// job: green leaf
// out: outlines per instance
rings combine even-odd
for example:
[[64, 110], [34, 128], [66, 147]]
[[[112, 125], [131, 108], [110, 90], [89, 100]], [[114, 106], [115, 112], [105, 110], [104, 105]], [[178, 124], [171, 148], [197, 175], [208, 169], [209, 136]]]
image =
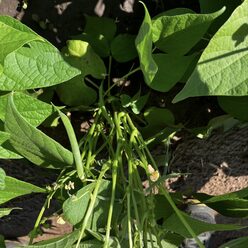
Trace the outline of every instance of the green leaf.
[[205, 194], [196, 194], [195, 197], [203, 203], [225, 216], [236, 217], [247, 217], [248, 215], [248, 188], [246, 188], [239, 191], [234, 192], [221, 195], [217, 196], [213, 196]]
[[[15, 152], [13, 148], [10, 144], [8, 140], [10, 138], [10, 134], [5, 132], [0, 131], [0, 159], [16, 159], [23, 158], [20, 155]], [[1, 185], [0, 187], [1, 189]]]
[[95, 90], [85, 84], [84, 79], [85, 76], [90, 75], [97, 79], [103, 79], [106, 74], [106, 69], [104, 64], [102, 60], [93, 50], [88, 43], [83, 41], [77, 40], [69, 40], [68, 43], [68, 53], [66, 50], [64, 58], [67, 62], [82, 71], [80, 75], [64, 83], [59, 85], [56, 90], [62, 102], [70, 106], [75, 106], [84, 105], [88, 106], [95, 102], [97, 98], [97, 94]]
[[[63, 205], [64, 216], [70, 223], [74, 225], [80, 222], [84, 217], [87, 210], [88, 206], [91, 196], [91, 194], [95, 187], [95, 183], [92, 183], [77, 191], [76, 195], [72, 196], [65, 201]], [[102, 180], [101, 184], [95, 204], [94, 210], [90, 219], [88, 223], [88, 227], [94, 231], [98, 230], [100, 228], [106, 226], [109, 208], [109, 204], [111, 193], [111, 182], [106, 180]], [[121, 207], [119, 203], [115, 203], [113, 216], [113, 220], [117, 221], [117, 217]]]
[[159, 18], [159, 17], [166, 16], [172, 16], [185, 14], [192, 13], [190, 14], [194, 14], [196, 13], [192, 10], [187, 8], [175, 8], [168, 10], [161, 13], [160, 13], [152, 18], [152, 20], [155, 20]]
[[[197, 235], [209, 231], [216, 231], [235, 230], [240, 229], [245, 227], [243, 227], [238, 225], [224, 224], [210, 224], [193, 218], [181, 211], [180, 211], [183, 216], [195, 233]], [[177, 233], [186, 238], [191, 238], [190, 234], [183, 224], [180, 224], [181, 222], [177, 215], [174, 213], [171, 215], [165, 220], [163, 226], [166, 230]]]
[[103, 17], [86, 16], [86, 25], [83, 34], [73, 37], [73, 39], [78, 39], [89, 43], [94, 50], [98, 55], [102, 57], [106, 57], [109, 56], [110, 52], [110, 43], [114, 37], [114, 36], [116, 32], [116, 25], [114, 20], [109, 18]]
[[248, 237], [240, 237], [242, 238], [235, 239], [228, 242], [220, 246], [219, 248], [247, 248], [248, 244]]
[[44, 193], [47, 191], [44, 189], [29, 183], [16, 179], [12, 177], [6, 176], [5, 179], [5, 188], [2, 190], [0, 190], [0, 204], [7, 202], [12, 199], [23, 195], [34, 193]]
[[248, 25], [246, 21], [247, 17], [248, 1], [244, 1], [233, 13], [226, 23], [221, 27], [211, 40], [209, 44], [203, 53], [194, 72], [181, 92], [174, 98], [173, 102], [177, 102], [189, 97], [214, 95], [223, 96], [243, 96], [248, 95], [248, 77], [247, 70], [248, 48], [247, 50], [248, 42]]
[[24, 158], [19, 154], [18, 154], [8, 141], [5, 141], [4, 143], [0, 145], [0, 159], [17, 159]]
[[164, 54], [161, 53], [157, 54], [153, 54], [153, 58], [158, 67], [158, 70], [154, 78], [149, 85], [152, 89], [162, 92], [167, 92], [178, 82], [179, 82], [187, 71], [188, 68], [195, 59], [195, 57], [198, 55], [194, 54], [189, 56], [180, 56], [168, 54]]
[[5, 132], [0, 131], [0, 145], [4, 143], [4, 142], [10, 138], [10, 134]]
[[140, 28], [137, 36], [135, 40], [136, 49], [137, 49], [140, 62], [141, 69], [143, 73], [145, 81], [148, 85], [149, 85], [154, 78], [158, 68], [152, 56], [152, 24], [150, 16], [148, 11], [145, 5], [141, 2], [142, 3], [144, 7], [145, 13], [144, 19]]
[[1, 234], [0, 236], [0, 247], [2, 248], [6, 248], [5, 241], [4, 242], [4, 238]]
[[213, 21], [225, 11], [225, 8], [223, 8], [218, 11], [211, 14], [182, 14], [173, 16], [167, 15], [157, 18], [152, 22], [153, 38], [152, 38], [155, 43], [156, 47], [162, 51], [171, 54], [184, 55], [192, 49], [207, 31]]
[[[164, 136], [168, 136], [169, 134], [173, 132], [171, 128], [168, 128], [173, 125], [174, 125], [175, 120], [173, 115], [170, 110], [162, 108], [152, 107], [151, 107], [144, 112], [144, 117], [147, 123], [147, 126], [140, 128], [143, 135], [147, 138], [152, 136], [156, 134], [162, 130], [164, 130]], [[167, 131], [164, 129], [168, 127]]]
[[110, 41], [114, 38], [116, 31], [117, 28], [114, 20], [109, 18], [103, 17], [86, 16], [86, 25], [84, 31], [85, 33], [95, 35], [101, 35], [107, 39], [109, 41]]
[[110, 44], [115, 35], [116, 31], [117, 28], [114, 20], [109, 18], [103, 17], [86, 16], [86, 25], [83, 34], [78, 36], [77, 38], [78, 38], [89, 43], [97, 54], [102, 57], [106, 57], [109, 56], [110, 52]]
[[29, 160], [35, 164], [40, 166], [54, 168], [63, 168], [66, 166], [74, 164], [73, 157], [72, 153], [68, 150], [52, 139], [34, 127], [30, 124], [20, 115], [15, 106], [13, 99], [13, 94], [11, 94], [8, 99], [7, 110], [5, 121], [5, 127], [6, 131], [10, 133], [10, 142], [16, 151]]
[[22, 247], [29, 248], [65, 248], [69, 248], [73, 247], [73, 245], [77, 240], [79, 235], [79, 231], [81, 230], [76, 230], [71, 233], [60, 237], [44, 241], [42, 241], [33, 245], [22, 246]]
[[237, 6], [241, 4], [242, 2], [242, 0], [199, 0], [200, 5], [201, 13], [210, 13], [216, 11], [220, 9], [224, 6], [226, 7], [226, 11], [219, 17], [217, 18], [211, 26], [209, 32], [211, 33], [215, 33], [224, 23], [230, 16]]
[[132, 60], [138, 56], [137, 51], [135, 45], [135, 37], [134, 35], [126, 34], [121, 34], [117, 36], [116, 36], [112, 42], [111, 45], [111, 53], [114, 59], [118, 62], [123, 63]]
[[10, 214], [12, 210], [22, 209], [20, 208], [0, 208], [0, 218], [3, 218], [1, 217], [6, 216]]
[[72, 36], [73, 40], [79, 40], [84, 41], [90, 44], [93, 49], [99, 56], [104, 58], [109, 56], [110, 54], [110, 47], [109, 43], [107, 39], [101, 35], [92, 35], [84, 33], [76, 36]]
[[65, 62], [63, 58], [60, 54], [58, 50], [50, 44], [36, 41], [34, 41], [29, 43], [29, 46], [19, 48], [19, 49], [7, 55], [4, 61], [4, 68], [3, 72], [0, 77], [0, 90], [4, 91], [19, 90], [32, 89], [46, 87], [62, 83], [74, 77], [81, 72], [77, 69], [72, 67]]
[[0, 169], [0, 190], [4, 190], [5, 188], [5, 181], [6, 175], [5, 171], [1, 168]]
[[10, 53], [18, 49], [24, 45], [25, 44], [35, 40], [39, 40], [44, 41], [44, 39], [25, 26], [25, 25], [15, 19], [8, 16], [0, 16], [0, 64], [4, 65], [3, 64], [3, 62], [6, 56]]
[[134, 114], [139, 114], [147, 102], [147, 101], [149, 97], [149, 93], [144, 95], [140, 96], [141, 91], [139, 90], [132, 98], [129, 96], [125, 94], [122, 94], [120, 97], [121, 102], [122, 106], [126, 108], [127, 107], [131, 107], [132, 110]]
[[87, 210], [91, 194], [94, 189], [96, 183], [92, 183], [87, 185], [78, 191], [77, 191], [76, 195], [73, 195], [69, 198], [63, 203], [63, 214], [64, 218], [72, 224], [74, 225], [80, 222], [83, 218]]
[[248, 96], [238, 97], [227, 97], [221, 96], [223, 97], [218, 97], [218, 102], [220, 106], [225, 112], [238, 119], [242, 121], [248, 121], [248, 113], [247, 109], [248, 105]]
[[[38, 126], [49, 116], [53, 113], [53, 108], [51, 105], [41, 101], [33, 97], [21, 92], [15, 92], [14, 95], [14, 100], [18, 111], [25, 119], [27, 121], [34, 126]], [[0, 96], [0, 118], [3, 122], [5, 119], [6, 109], [7, 105], [7, 101], [10, 93], [2, 96]]]

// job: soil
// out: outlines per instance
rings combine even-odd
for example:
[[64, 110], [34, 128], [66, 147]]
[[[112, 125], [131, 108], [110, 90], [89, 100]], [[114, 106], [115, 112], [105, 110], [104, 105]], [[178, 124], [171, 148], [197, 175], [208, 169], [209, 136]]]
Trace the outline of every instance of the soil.
[[[186, 176], [180, 177], [166, 182], [167, 187], [172, 191], [181, 191], [188, 195], [194, 192], [202, 192], [213, 195], [217, 195], [234, 191], [248, 187], [248, 126], [241, 129], [234, 129], [225, 133], [217, 132], [206, 140], [202, 140], [186, 136], [176, 143], [176, 147], [173, 151], [173, 156], [169, 168], [171, 172], [191, 173]], [[63, 0], [53, 1], [49, 0], [43, 1], [35, 0], [29, 1], [28, 9], [19, 11], [17, 10], [20, 6], [21, 1], [15, 0], [0, 0], [0, 14], [6, 14], [15, 17], [32, 28], [60, 48], [65, 45], [66, 40], [70, 37], [81, 33], [84, 23], [84, 14], [92, 14], [100, 16], [109, 16], [120, 20], [118, 26], [119, 32], [125, 30], [131, 33], [135, 33], [141, 22], [142, 11], [136, 1], [104, 1], [83, 0], [69, 1]], [[24, 209], [21, 211], [15, 210], [10, 216], [0, 219], [0, 233], [6, 237], [11, 238], [17, 238], [25, 243], [27, 238], [20, 238], [28, 233], [32, 228], [39, 211], [45, 199], [42, 195], [34, 194], [34, 195], [14, 200], [10, 202], [8, 206], [18, 206]], [[55, 180], [54, 176], [48, 176], [50, 171], [45, 171], [32, 165], [26, 161], [11, 161], [5, 160], [0, 162], [0, 166], [6, 170], [7, 174], [38, 185], [43, 186], [51, 183]], [[211, 248], [217, 247], [221, 244], [230, 239], [242, 236], [248, 235], [248, 231], [245, 229], [241, 231], [215, 233], [211, 242]], [[59, 226], [55, 220], [58, 217], [54, 216], [51, 221], [56, 231], [51, 233], [51, 228], [45, 231], [49, 238], [71, 231], [70, 226]], [[198, 1], [190, 0], [192, 1], [179, 1], [181, 7], [193, 6], [196, 11], [199, 8]], [[218, 223], [240, 223], [240, 220], [232, 219], [217, 215], [216, 218]], [[49, 215], [55, 211], [60, 207], [57, 202], [53, 202], [52, 208], [45, 214]], [[166, 2], [166, 8], [177, 7], [175, 1], [171, 0]], [[151, 5], [149, 7], [155, 15], [157, 7], [154, 1], [149, 1]], [[241, 222], [247, 225], [247, 221], [243, 220]], [[43, 174], [47, 177], [39, 176]], [[130, 11], [134, 8], [134, 12]], [[135, 2], [134, 5], [130, 3]]]

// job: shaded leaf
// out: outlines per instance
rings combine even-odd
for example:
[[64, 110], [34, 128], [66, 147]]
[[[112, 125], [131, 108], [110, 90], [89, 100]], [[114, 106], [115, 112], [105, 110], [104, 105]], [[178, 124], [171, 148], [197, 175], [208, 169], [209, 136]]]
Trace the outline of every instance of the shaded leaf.
[[73, 247], [73, 244], [77, 241], [79, 234], [79, 230], [76, 230], [71, 233], [63, 236], [61, 237], [56, 238], [44, 241], [38, 243], [33, 245], [29, 245], [23, 246], [21, 247], [30, 248], [55, 248], [53, 247], [60, 248], [69, 248]]
[[176, 83], [180, 81], [186, 72], [188, 68], [197, 55], [195, 54], [188, 56], [177, 56], [168, 54], [164, 54], [161, 53], [157, 54], [153, 54], [153, 58], [158, 67], [158, 70], [153, 80], [147, 85], [153, 89], [162, 92], [168, 92]]
[[248, 244], [248, 237], [240, 237], [242, 238], [235, 239], [228, 242], [220, 246], [219, 248], [247, 248]]
[[225, 12], [215, 20], [213, 24], [211, 26], [209, 32], [211, 33], [215, 33], [224, 23], [230, 16], [237, 6], [239, 6], [242, 2], [242, 0], [234, 0], [236, 1], [230, 0], [199, 0], [200, 5], [201, 13], [210, 13], [218, 10], [225, 6], [226, 8]]
[[228, 20], [218, 31], [211, 40], [209, 44], [202, 54], [197, 66], [182, 91], [174, 98], [173, 102], [177, 102], [189, 97], [214, 95], [223, 96], [243, 96], [248, 95], [248, 82], [247, 65], [248, 51], [247, 47], [248, 45], [248, 25], [246, 22], [248, 5], [248, 1], [244, 1], [233, 13]]
[[86, 16], [86, 23], [85, 27], [84, 32], [88, 34], [98, 35], [102, 35], [104, 37], [109, 41], [110, 41], [114, 38], [116, 31], [117, 28], [114, 20], [110, 18], [104, 17], [98, 17], [90, 16]]
[[154, 107], [152, 107], [144, 111], [144, 117], [148, 125], [140, 129], [143, 135], [147, 138], [152, 136], [159, 132], [159, 131], [164, 130], [164, 136], [168, 136], [169, 134], [173, 132], [171, 128], [168, 128], [166, 133], [165, 128], [174, 125], [175, 120], [173, 115], [171, 111], [167, 109]]
[[247, 112], [248, 104], [248, 96], [238, 97], [232, 97], [230, 96], [226, 97], [222, 96], [224, 97], [218, 97], [218, 102], [220, 106], [225, 112], [238, 119], [244, 121], [248, 121], [248, 110]]
[[63, 168], [74, 163], [73, 156], [71, 152], [49, 137], [34, 127], [30, 124], [21, 116], [17, 110], [13, 101], [13, 94], [11, 94], [8, 99], [5, 127], [6, 131], [10, 133], [10, 142], [16, 151], [29, 160], [35, 164], [40, 166], [54, 168]]
[[[235, 230], [243, 228], [245, 227], [243, 227], [238, 225], [224, 224], [210, 224], [193, 218], [181, 211], [181, 213], [196, 235], [209, 231], [214, 231]], [[183, 224], [178, 224], [181, 223], [181, 222], [177, 215], [174, 213], [164, 221], [163, 227], [167, 230], [177, 233], [186, 238], [191, 238], [190, 234]]]
[[[80, 222], [84, 217], [86, 213], [88, 205], [90, 200], [91, 194], [95, 187], [95, 183], [91, 183], [78, 191], [76, 195], [72, 196], [65, 201], [63, 205], [64, 216], [70, 223], [74, 225]], [[106, 226], [109, 208], [109, 205], [111, 193], [111, 182], [106, 180], [102, 180], [98, 193], [94, 208], [94, 210], [88, 223], [88, 228], [95, 231], [102, 227]], [[115, 203], [113, 216], [113, 220], [117, 221], [118, 212], [122, 209], [118, 203]]]
[[138, 56], [137, 51], [135, 45], [135, 37], [134, 35], [126, 34], [120, 34], [114, 38], [111, 44], [111, 53], [114, 59], [119, 62], [121, 63], [130, 61], [131, 60], [132, 60]]
[[213, 196], [205, 194], [196, 194], [195, 197], [208, 206], [213, 209], [225, 216], [236, 217], [247, 217], [248, 215], [248, 188], [246, 188], [239, 191], [234, 192], [221, 195], [217, 196]]
[[56, 90], [58, 94], [61, 101], [70, 106], [75, 106], [84, 105], [88, 106], [95, 102], [97, 98], [97, 94], [95, 90], [85, 84], [84, 79], [85, 76], [90, 75], [97, 79], [103, 79], [106, 73], [106, 69], [104, 64], [102, 60], [93, 50], [88, 43], [83, 41], [77, 40], [72, 40], [68, 42], [68, 51], [65, 51], [65, 55], [64, 57], [67, 62], [82, 71], [80, 75], [64, 83], [59, 85]]

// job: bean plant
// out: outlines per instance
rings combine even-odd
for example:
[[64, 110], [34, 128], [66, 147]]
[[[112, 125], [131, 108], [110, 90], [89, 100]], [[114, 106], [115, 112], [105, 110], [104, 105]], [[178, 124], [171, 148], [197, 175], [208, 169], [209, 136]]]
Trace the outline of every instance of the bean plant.
[[[207, 231], [223, 231], [244, 228], [238, 225], [209, 224], [193, 218], [183, 210], [188, 198], [180, 192], [174, 193], [168, 191], [165, 186], [165, 180], [178, 175], [168, 173], [167, 169], [169, 154], [168, 147], [170, 140], [177, 131], [184, 128], [184, 124], [175, 123], [175, 114], [171, 109], [148, 105], [152, 92], [160, 92], [172, 97], [172, 105], [187, 98], [212, 96], [217, 98], [219, 105], [228, 115], [215, 119], [197, 135], [204, 137], [216, 126], [245, 122], [248, 118], [247, 112], [248, 94], [247, 53], [248, 39], [247, 33], [248, 1], [212, 1], [200, 0], [201, 13], [196, 13], [190, 9], [182, 8], [172, 9], [151, 17], [144, 3], [140, 3], [144, 10], [144, 19], [137, 34], [118, 33], [115, 20], [109, 18], [87, 16], [83, 33], [67, 41], [67, 46], [60, 51], [49, 42], [20, 22], [8, 16], [0, 16], [0, 159], [18, 159], [25, 158], [35, 165], [53, 170], [59, 176], [52, 185], [38, 186], [13, 178], [0, 169], [0, 201], [1, 205], [17, 197], [34, 193], [46, 194], [46, 199], [30, 235], [30, 242], [26, 247], [132, 247], [179, 247], [185, 238], [194, 238], [200, 248], [204, 247], [197, 235]], [[240, 218], [248, 216], [248, 189], [219, 196], [196, 194], [189, 197], [195, 202], [205, 204], [223, 215]], [[56, 199], [61, 204], [61, 208], [57, 213], [64, 220], [73, 225], [73, 232], [58, 238], [33, 244], [34, 239], [39, 232], [45, 210], [49, 207], [52, 199]], [[67, 148], [50, 137], [38, 128], [45, 124], [55, 125], [59, 121], [64, 125], [71, 148]], [[94, 118], [86, 133], [78, 135], [71, 122], [69, 114], [74, 112], [81, 115], [88, 113]], [[165, 143], [166, 158], [162, 167], [158, 164], [157, 157], [152, 155], [151, 146], [159, 142]], [[248, 242], [248, 237], [243, 237], [220, 247], [244, 247]], [[116, 77], [114, 73], [115, 64], [129, 66], [129, 70], [123, 75]], [[0, 218], [20, 209], [0, 207]], [[135, 93], [124, 90], [130, 80], [132, 87], [136, 79], [138, 83], [134, 87]], [[55, 94], [60, 100], [52, 101]]]

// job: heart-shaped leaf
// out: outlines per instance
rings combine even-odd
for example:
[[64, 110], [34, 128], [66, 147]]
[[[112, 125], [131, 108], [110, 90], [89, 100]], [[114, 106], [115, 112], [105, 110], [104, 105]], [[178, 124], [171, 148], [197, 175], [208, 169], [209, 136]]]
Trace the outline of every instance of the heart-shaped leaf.
[[44, 41], [44, 39], [27, 27], [19, 21], [15, 19], [8, 16], [0, 16], [0, 64], [4, 65], [3, 64], [3, 62], [6, 56], [10, 53], [16, 50], [21, 47], [25, 44], [35, 40], [39, 40]]
[[211, 14], [183, 14], [171, 16], [172, 15], [165, 15], [155, 19], [152, 23], [153, 43], [154, 41], [156, 46], [162, 51], [171, 54], [184, 55], [189, 52], [192, 47], [201, 39], [208, 29], [213, 21], [222, 14], [226, 10], [223, 8], [218, 11]]
[[248, 15], [247, 11], [248, 7], [248, 1], [244, 1], [233, 13], [228, 20], [218, 31], [211, 40], [209, 44], [202, 54], [197, 66], [182, 91], [174, 98], [174, 102], [177, 102], [189, 97], [214, 95], [223, 96], [243, 96], [248, 95], [248, 75], [247, 70], [248, 48], [248, 25], [246, 20]]
[[67, 82], [62, 84], [57, 87], [57, 92], [61, 101], [70, 106], [75, 106], [84, 105], [88, 106], [95, 102], [97, 97], [97, 92], [85, 84], [84, 79], [85, 76], [90, 75], [98, 79], [103, 79], [106, 73], [106, 69], [104, 64], [102, 60], [93, 50], [88, 43], [83, 41], [77, 40], [72, 40], [68, 42], [68, 51], [65, 50], [65, 55], [64, 57], [67, 62], [73, 66], [81, 70], [81, 75], [78, 76], [72, 79]]
[[15, 51], [7, 55], [4, 61], [3, 72], [0, 77], [0, 90], [5, 91], [30, 89], [46, 87], [62, 83], [80, 74], [80, 71], [66, 63], [58, 50], [50, 44], [43, 42], [34, 41], [29, 43], [29, 46], [25, 47], [22, 47]]

